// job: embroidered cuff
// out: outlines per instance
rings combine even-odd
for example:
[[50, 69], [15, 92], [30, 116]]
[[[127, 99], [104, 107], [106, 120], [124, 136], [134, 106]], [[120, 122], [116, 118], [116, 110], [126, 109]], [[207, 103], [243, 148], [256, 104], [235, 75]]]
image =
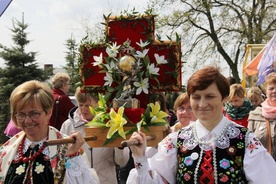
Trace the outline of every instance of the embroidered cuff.
[[141, 156], [143, 157], [138, 157], [134, 158], [134, 165], [137, 170], [138, 174], [143, 174], [141, 173], [148, 172], [150, 170], [149, 167], [148, 161], [146, 156]]
[[80, 156], [71, 157], [70, 160], [69, 158], [65, 164], [66, 170], [66, 172], [70, 173], [73, 176], [80, 176], [87, 168], [86, 163], [83, 161], [81, 156], [79, 155]]

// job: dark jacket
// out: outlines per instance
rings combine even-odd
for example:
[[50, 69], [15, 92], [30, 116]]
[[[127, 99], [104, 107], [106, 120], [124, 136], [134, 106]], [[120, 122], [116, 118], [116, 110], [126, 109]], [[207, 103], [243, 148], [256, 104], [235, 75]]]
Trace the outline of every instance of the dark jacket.
[[[50, 125], [60, 130], [62, 123], [68, 119], [68, 114], [71, 109], [75, 106], [67, 95], [62, 91], [58, 89], [54, 88], [52, 90], [54, 95], [54, 99], [55, 101], [51, 118], [50, 119]], [[59, 96], [59, 102], [57, 106], [57, 103], [58, 98]], [[57, 112], [57, 117], [56, 115]]]

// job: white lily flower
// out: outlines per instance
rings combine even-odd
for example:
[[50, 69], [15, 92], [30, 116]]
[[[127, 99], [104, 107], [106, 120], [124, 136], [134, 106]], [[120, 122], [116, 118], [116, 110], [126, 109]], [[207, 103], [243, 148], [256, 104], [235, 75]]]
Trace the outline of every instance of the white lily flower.
[[105, 81], [104, 86], [111, 86], [113, 82], [113, 79], [111, 74], [107, 72], [106, 73], [106, 77], [105, 75], [104, 79], [106, 82]]
[[147, 66], [148, 70], [150, 75], [159, 75], [159, 73], [158, 73], [160, 69], [161, 68], [155, 68], [154, 63], [152, 63], [152, 64]]
[[114, 52], [113, 50], [108, 47], [106, 49], [106, 53], [107, 53], [109, 57], [114, 58], [116, 57], [118, 52]]
[[116, 42], [111, 45], [109, 45], [109, 46], [111, 50], [112, 51], [118, 53], [118, 49], [119, 49], [121, 45], [118, 45], [117, 47], [117, 42]]
[[104, 66], [105, 66], [107, 71], [105, 72], [112, 73], [116, 66], [114, 62], [112, 61], [108, 64], [104, 64]]
[[134, 82], [133, 85], [137, 87], [136, 94], [137, 95], [139, 95], [142, 91], [146, 94], [148, 94], [149, 83], [148, 82], [149, 79], [147, 78], [143, 79], [142, 81], [138, 82]]
[[164, 54], [163, 56], [159, 56], [159, 54], [154, 54], [155, 60], [156, 58], [157, 65], [161, 64], [165, 64], [168, 63], [167, 60], [165, 60]]
[[144, 50], [141, 52], [142, 51], [138, 51], [137, 50], [136, 55], [133, 55], [139, 58], [144, 58], [148, 53], [149, 49], [146, 49]]
[[108, 48], [107, 46], [106, 51], [110, 58], [111, 57], [116, 57], [118, 53], [118, 49], [119, 49], [121, 45], [118, 45], [117, 47], [117, 42], [113, 43], [112, 45], [108, 44]]
[[140, 43], [136, 42], [136, 44], [142, 48], [147, 46], [150, 42], [146, 41], [147, 42], [143, 42], [141, 38], [140, 41]]
[[101, 52], [100, 56], [93, 56], [93, 59], [96, 61], [92, 63], [94, 67], [95, 66], [99, 66], [103, 63], [103, 59], [102, 54]]

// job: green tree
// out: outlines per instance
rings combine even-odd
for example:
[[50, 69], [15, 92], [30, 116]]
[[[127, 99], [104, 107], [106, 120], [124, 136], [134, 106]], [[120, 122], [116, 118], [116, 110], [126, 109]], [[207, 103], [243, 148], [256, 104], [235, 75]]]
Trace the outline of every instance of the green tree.
[[1, 104], [0, 119], [1, 124], [0, 131], [1, 131], [0, 140], [4, 140], [6, 135], [2, 135], [10, 118], [9, 111], [9, 98], [11, 93], [15, 87], [26, 81], [36, 79], [34, 80], [44, 81], [49, 78], [49, 74], [53, 71], [44, 71], [43, 69], [39, 69], [38, 65], [35, 60], [36, 52], [26, 52], [25, 47], [31, 42], [27, 38], [26, 30], [29, 25], [24, 23], [23, 18], [21, 22], [15, 19], [13, 21], [13, 27], [14, 28], [10, 29], [13, 33], [12, 39], [15, 45], [10, 48], [0, 45], [0, 57], [5, 60], [5, 67], [1, 68], [0, 77], [0, 97], [1, 95], [0, 104]]
[[223, 62], [227, 64], [231, 70], [232, 74], [236, 81], [240, 81], [239, 70], [244, 57], [247, 44], [259, 44], [268, 42], [272, 37], [276, 29], [276, 0], [254, 0], [250, 1], [238, 0], [233, 1], [223, 0], [151, 0], [154, 11], [159, 17], [157, 24], [157, 29], [160, 34], [172, 35], [170, 33], [177, 31], [181, 35], [183, 46], [183, 56], [184, 60], [191, 64], [193, 68], [197, 69], [197, 66], [202, 66], [208, 59], [213, 61], [212, 65], [217, 62]]
[[74, 94], [79, 82], [80, 82], [79, 70], [78, 61], [78, 45], [76, 42], [76, 41], [72, 35], [71, 34], [71, 38], [67, 39], [65, 44], [68, 51], [66, 53], [66, 58], [65, 56], [66, 62], [66, 66], [64, 67], [70, 77], [70, 83], [71, 83], [69, 91], [70, 94]]

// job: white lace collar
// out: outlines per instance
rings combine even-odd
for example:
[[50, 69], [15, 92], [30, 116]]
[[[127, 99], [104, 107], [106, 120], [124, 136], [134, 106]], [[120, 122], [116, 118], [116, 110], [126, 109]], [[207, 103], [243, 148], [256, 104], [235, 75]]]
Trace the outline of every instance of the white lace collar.
[[[26, 138], [25, 139], [24, 146], [22, 152], [23, 150], [23, 154], [25, 154], [30, 146], [32, 147], [38, 144], [39, 144], [39, 147], [41, 147], [44, 142], [45, 140], [46, 142], [46, 138], [45, 138], [38, 142], [33, 142]], [[46, 148], [41, 152], [45, 155], [50, 156], [50, 153], [48, 147], [44, 147]], [[19, 153], [17, 153], [15, 157], [15, 159], [18, 159], [19, 157]]]
[[[190, 150], [194, 149], [197, 145], [202, 149], [205, 150], [210, 150], [215, 148], [216, 147], [223, 149], [229, 147], [230, 143], [230, 138], [234, 138], [238, 136], [240, 132], [240, 131], [236, 126], [238, 125], [228, 120], [227, 118], [223, 117], [221, 121], [211, 132], [209, 131], [201, 125], [199, 121], [197, 121], [193, 123], [189, 126], [181, 131], [179, 135], [179, 138], [184, 139], [183, 142], [183, 146]], [[204, 138], [205, 135], [208, 138]], [[211, 137], [210, 135], [209, 133], [211, 133]]]

